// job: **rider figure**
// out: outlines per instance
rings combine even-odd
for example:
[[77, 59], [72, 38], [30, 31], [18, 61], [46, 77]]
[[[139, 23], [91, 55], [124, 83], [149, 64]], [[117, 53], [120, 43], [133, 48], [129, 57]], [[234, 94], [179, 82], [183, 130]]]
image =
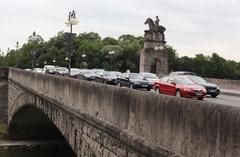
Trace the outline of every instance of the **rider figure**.
[[159, 24], [159, 20], [160, 21], [157, 15], [156, 18], [155, 24], [158, 28]]

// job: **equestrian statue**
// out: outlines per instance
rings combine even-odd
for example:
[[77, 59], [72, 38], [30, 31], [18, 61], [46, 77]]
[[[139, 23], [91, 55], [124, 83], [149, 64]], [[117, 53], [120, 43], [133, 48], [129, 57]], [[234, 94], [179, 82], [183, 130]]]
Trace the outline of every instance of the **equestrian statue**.
[[147, 19], [144, 24], [148, 24], [149, 28], [149, 30], [147, 31], [153, 32], [158, 34], [159, 33], [162, 35], [163, 39], [163, 41], [165, 41], [165, 37], [164, 33], [166, 30], [166, 28], [160, 25], [159, 26], [159, 21], [160, 21], [158, 17], [159, 16], [156, 16], [156, 20], [154, 21], [150, 18]]

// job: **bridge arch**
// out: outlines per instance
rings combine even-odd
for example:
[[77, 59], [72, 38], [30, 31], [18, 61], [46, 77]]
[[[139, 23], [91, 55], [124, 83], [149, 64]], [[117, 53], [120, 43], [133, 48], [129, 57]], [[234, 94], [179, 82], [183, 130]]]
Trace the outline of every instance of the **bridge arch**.
[[27, 104], [23, 106], [16, 111], [12, 117], [11, 121], [9, 123], [9, 131], [8, 131], [10, 139], [22, 139], [20, 140], [27, 139], [42, 139], [40, 140], [47, 139], [55, 140], [60, 139], [64, 139], [64, 138], [59, 130], [55, 125], [44, 112], [40, 109], [32, 105]]

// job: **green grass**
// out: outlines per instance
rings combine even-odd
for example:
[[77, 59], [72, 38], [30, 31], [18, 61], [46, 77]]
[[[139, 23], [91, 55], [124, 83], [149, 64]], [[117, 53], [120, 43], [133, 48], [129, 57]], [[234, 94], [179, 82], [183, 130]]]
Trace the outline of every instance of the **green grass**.
[[2, 138], [6, 137], [7, 133], [7, 125], [5, 124], [1, 124], [0, 122], [0, 138]]

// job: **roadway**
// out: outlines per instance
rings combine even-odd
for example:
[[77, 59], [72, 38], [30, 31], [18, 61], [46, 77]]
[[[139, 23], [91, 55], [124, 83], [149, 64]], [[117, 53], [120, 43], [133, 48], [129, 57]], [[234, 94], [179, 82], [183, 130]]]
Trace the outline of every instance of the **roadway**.
[[238, 96], [222, 95], [221, 94], [215, 98], [212, 98], [208, 96], [206, 98], [205, 97], [203, 101], [205, 101], [219, 104], [234, 105], [234, 106], [238, 105], [240, 108], [240, 97]]
[[[216, 97], [217, 98], [213, 98], [210, 96], [206, 96], [203, 100], [203, 101], [208, 102], [219, 104], [223, 104], [236, 106], [236, 105], [240, 107], [240, 92], [238, 91], [234, 91], [235, 93], [226, 93], [230, 95], [221, 94]], [[152, 90], [150, 91], [154, 92], [156, 91]], [[234, 94], [236, 93], [236, 97]], [[197, 101], [199, 101], [198, 99]]]

